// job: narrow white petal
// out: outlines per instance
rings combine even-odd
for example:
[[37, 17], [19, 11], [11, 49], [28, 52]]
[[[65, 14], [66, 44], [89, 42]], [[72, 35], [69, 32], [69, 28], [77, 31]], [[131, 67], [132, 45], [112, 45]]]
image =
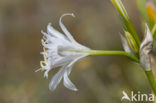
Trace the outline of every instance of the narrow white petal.
[[59, 24], [62, 30], [68, 38], [75, 46], [81, 50], [81, 49], [86, 50], [91, 50], [89, 48], [82, 45], [76, 41], [70, 33], [62, 22], [63, 17], [68, 15], [71, 16], [75, 17], [76, 16], [72, 13], [68, 13], [64, 14], [60, 17]]
[[53, 66], [56, 67], [62, 66], [68, 63], [73, 59], [71, 58], [65, 58], [61, 57], [56, 59], [55, 60]]
[[46, 34], [42, 29], [41, 32], [46, 38], [48, 36], [47, 32]]
[[44, 73], [44, 77], [48, 79], [48, 74], [51, 69], [52, 69], [54, 68], [50, 68], [50, 65], [46, 65], [45, 68], [47, 69]]
[[72, 83], [68, 77], [71, 71], [72, 67], [74, 64], [76, 62], [81, 59], [85, 57], [87, 55], [82, 55], [84, 56], [81, 56], [72, 61], [72, 62], [65, 67], [66, 69], [64, 76], [64, 81], [63, 82], [65, 87], [74, 91], [77, 91], [78, 90], [74, 84]]
[[[87, 54], [84, 54], [80, 56], [75, 59], [71, 62], [69, 62], [71, 63], [67, 65], [67, 68], [72, 67], [74, 63], [75, 63], [83, 58], [87, 56]], [[68, 75], [70, 73], [69, 71]], [[70, 69], [70, 71], [71, 71], [71, 70]]]
[[147, 24], [146, 25], [145, 38], [144, 39], [142, 43], [141, 42], [140, 51], [140, 64], [144, 70], [149, 71], [147, 70], [151, 70], [151, 60], [149, 52], [150, 53], [151, 52], [153, 45], [154, 39], [153, 41], [153, 36], [150, 31]]
[[[64, 82], [63, 82], [65, 87], [71, 90], [76, 91], [78, 90], [74, 84], [72, 83], [68, 77], [68, 75], [67, 70], [64, 75]], [[71, 66], [70, 68], [72, 68]]]
[[65, 71], [64, 67], [62, 67], [53, 77], [51, 80], [50, 84], [49, 85], [49, 89], [52, 91], [54, 91], [60, 82], [63, 76]]
[[123, 35], [119, 35], [121, 36], [121, 40], [124, 50], [129, 53], [133, 53], [132, 52], [125, 37]]
[[83, 45], [82, 45], [76, 41], [74, 42], [73, 42], [77, 47], [78, 48], [80, 49], [78, 50], [89, 50], [91, 49], [87, 47]]
[[[57, 42], [57, 38], [54, 37], [42, 31], [40, 32], [43, 34], [43, 38], [45, 41], [45, 43], [53, 43]], [[43, 44], [43, 43], [42, 42], [42, 44]]]
[[75, 17], [73, 13], [68, 13], [64, 14], [60, 17], [59, 24], [62, 30], [68, 38], [70, 41], [75, 42], [74, 38], [72, 36], [68, 30], [67, 29], [62, 22], [62, 18], [65, 16], [69, 15]]
[[65, 36], [61, 33], [55, 29], [51, 26], [51, 23], [49, 23], [47, 27], [47, 31], [49, 35], [50, 34], [55, 37], [63, 39], [65, 39]]

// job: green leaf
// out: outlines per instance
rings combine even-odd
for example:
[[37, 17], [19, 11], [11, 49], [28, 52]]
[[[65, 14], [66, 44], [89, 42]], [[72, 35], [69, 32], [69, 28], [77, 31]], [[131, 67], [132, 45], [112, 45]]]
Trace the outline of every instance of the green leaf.
[[123, 4], [122, 4], [121, 0], [111, 0], [113, 4], [116, 8], [122, 20], [123, 25], [125, 30], [129, 32], [134, 38], [138, 46], [139, 47], [141, 43], [137, 33], [128, 15], [126, 9], [125, 9]]
[[146, 0], [136, 0], [139, 11], [141, 14], [142, 18], [146, 21], [148, 21], [147, 17], [146, 8]]

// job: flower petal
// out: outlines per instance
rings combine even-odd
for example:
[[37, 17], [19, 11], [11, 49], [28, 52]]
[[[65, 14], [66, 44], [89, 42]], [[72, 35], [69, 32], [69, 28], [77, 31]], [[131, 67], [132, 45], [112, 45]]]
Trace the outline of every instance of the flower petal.
[[[78, 90], [74, 84], [72, 83], [68, 77], [68, 72], [66, 71], [64, 75], [64, 82], [63, 82], [65, 87], [71, 90], [76, 91]], [[72, 68], [71, 66], [70, 68]]]
[[55, 29], [51, 26], [51, 23], [49, 23], [47, 27], [47, 31], [49, 35], [50, 34], [55, 37], [63, 39], [65, 39], [65, 36], [61, 33]]
[[147, 24], [146, 25], [145, 38], [144, 39], [142, 43], [141, 42], [140, 51], [140, 64], [144, 70], [148, 71], [151, 70], [151, 60], [149, 52], [150, 53], [151, 52], [153, 45], [153, 40], [154, 42], [153, 37], [153, 36], [150, 31]]
[[62, 22], [63, 17], [69, 15], [74, 17], [76, 16], [72, 13], [68, 13], [64, 14], [60, 17], [59, 24], [62, 30], [68, 38], [74, 45], [80, 49], [81, 49], [84, 50], [82, 49], [91, 50], [89, 48], [82, 45], [76, 41], [70, 33]]
[[62, 18], [65, 16], [69, 15], [75, 17], [73, 13], [66, 13], [64, 14], [60, 17], [59, 24], [62, 30], [71, 42], [75, 42], [74, 38], [72, 36], [68, 30], [67, 29], [62, 22]]
[[52, 91], [54, 91], [60, 82], [64, 74], [65, 70], [64, 67], [66, 66], [63, 67], [55, 74], [51, 80], [50, 84], [49, 85], [49, 89]]
[[76, 91], [78, 90], [74, 84], [72, 83], [68, 77], [71, 71], [72, 67], [74, 64], [75, 63], [79, 60], [85, 57], [87, 55], [83, 55], [77, 58], [69, 64], [67, 65], [66, 70], [64, 76], [64, 81], [63, 82], [65, 87], [71, 90]]

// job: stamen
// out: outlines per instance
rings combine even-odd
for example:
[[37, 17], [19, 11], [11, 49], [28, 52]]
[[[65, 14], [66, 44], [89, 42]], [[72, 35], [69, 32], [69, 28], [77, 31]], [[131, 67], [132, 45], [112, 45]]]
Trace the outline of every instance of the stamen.
[[41, 43], [44, 44], [46, 43], [45, 40], [41, 39]]
[[40, 61], [40, 65], [42, 69], [43, 67], [43, 70], [47, 70], [45, 67], [46, 63], [47, 64], [45, 61]]
[[47, 52], [46, 51], [44, 46], [43, 49], [43, 53], [44, 61], [46, 61]]
[[[44, 67], [48, 64], [48, 62], [46, 58], [47, 54], [46, 49], [47, 48], [43, 47], [43, 55], [44, 61], [40, 61], [40, 65], [42, 69], [43, 67], [43, 70], [47, 70], [48, 69]], [[41, 38], [41, 43], [43, 44], [47, 43], [42, 39]]]

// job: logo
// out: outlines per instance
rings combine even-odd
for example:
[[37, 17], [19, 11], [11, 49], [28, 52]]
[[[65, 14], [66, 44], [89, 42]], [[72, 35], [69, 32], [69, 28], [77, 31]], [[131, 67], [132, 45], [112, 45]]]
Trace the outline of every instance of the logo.
[[121, 101], [125, 100], [130, 101], [154, 101], [154, 94], [143, 94], [139, 92], [141, 91], [139, 91], [136, 93], [135, 94], [132, 90], [130, 93], [130, 95], [129, 95], [124, 91], [122, 91], [123, 97], [122, 95]]

